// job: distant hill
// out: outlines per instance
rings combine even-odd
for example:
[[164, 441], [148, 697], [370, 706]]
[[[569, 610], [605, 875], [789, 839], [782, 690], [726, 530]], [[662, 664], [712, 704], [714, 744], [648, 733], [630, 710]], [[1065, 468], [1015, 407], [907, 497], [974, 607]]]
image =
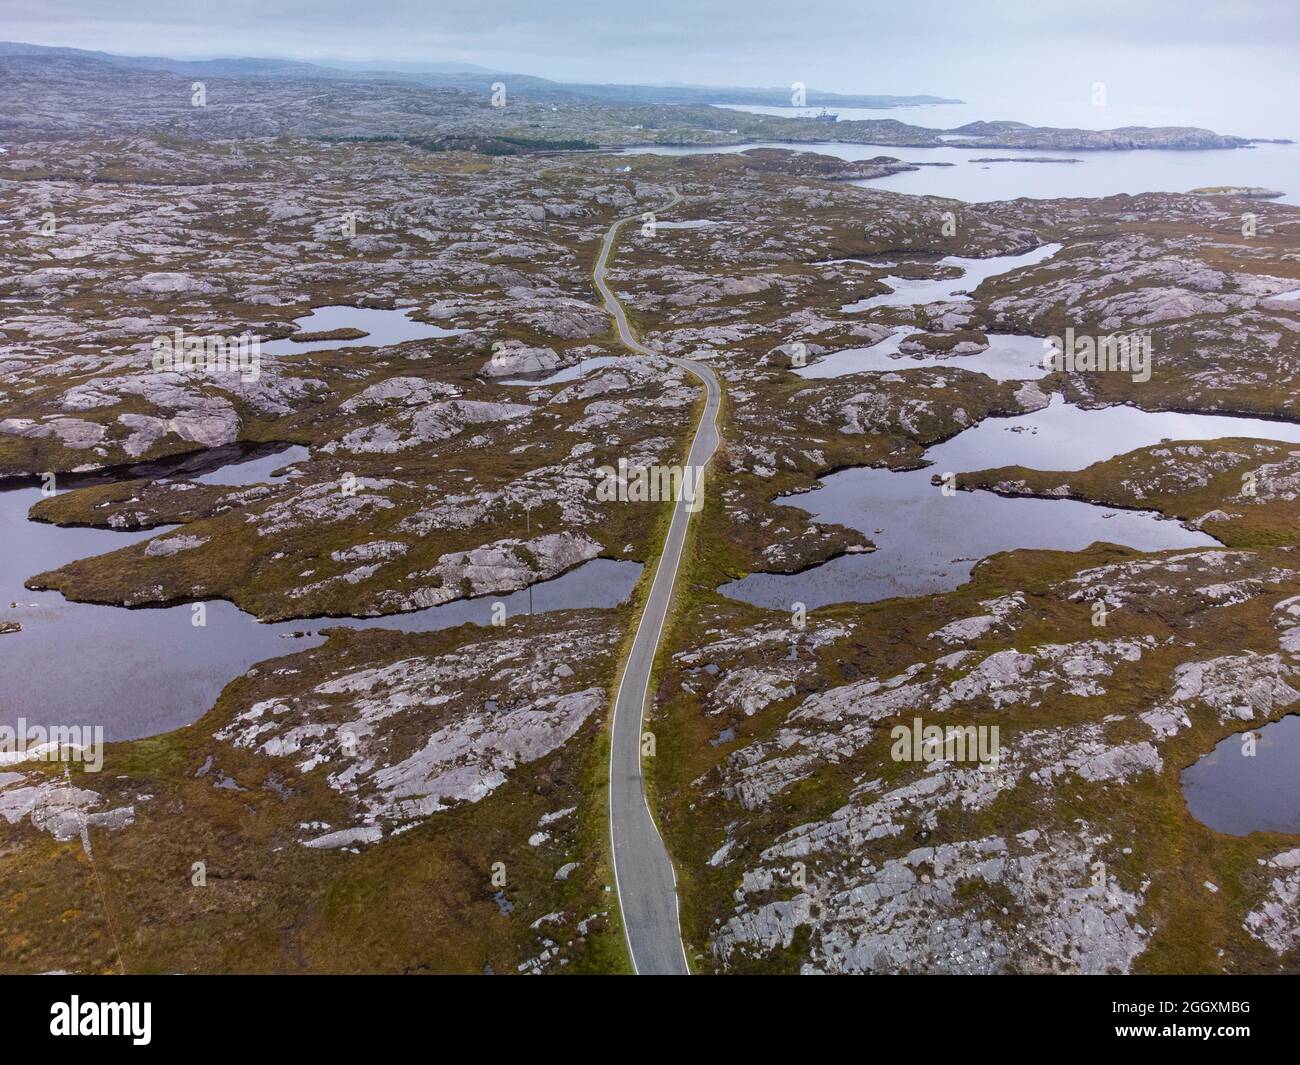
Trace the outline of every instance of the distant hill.
[[355, 61], [329, 59], [319, 62], [320, 66], [332, 69], [365, 73], [444, 74], [466, 73], [470, 74], [499, 76], [504, 72], [499, 69], [466, 62], [454, 61], [433, 62]]
[[[775, 106], [791, 106], [791, 90], [787, 87], [725, 87], [653, 85], [590, 85], [576, 84], [565, 87], [579, 91], [585, 91], [607, 102], [630, 104], [642, 103], [698, 105], [717, 104]], [[936, 104], [959, 104], [965, 101], [928, 95], [899, 96], [871, 94], [839, 94], [808, 88], [805, 93], [807, 106], [880, 109]]]
[[23, 56], [70, 59], [92, 59], [122, 68], [149, 71], [161, 71], [190, 76], [200, 75], [241, 77], [254, 76], [335, 77], [340, 73], [314, 64], [283, 59], [243, 58], [222, 58], [207, 60], [178, 60], [162, 57], [141, 57], [123, 56], [105, 52], [72, 48], [40, 46], [16, 42], [0, 42], [0, 56]]
[[[166, 72], [189, 77], [285, 77], [299, 79], [388, 80], [411, 82], [431, 87], [480, 92], [488, 88], [491, 79], [505, 81], [510, 92], [537, 100], [621, 104], [745, 104], [763, 106], [790, 105], [790, 88], [720, 87], [689, 85], [638, 85], [567, 83], [455, 61], [407, 62], [353, 61], [304, 62], [286, 59], [243, 57], [185, 60], [162, 57], [123, 56], [105, 52], [0, 41], [0, 56], [20, 56], [91, 59], [126, 69]], [[805, 98], [809, 106], [883, 109], [924, 104], [963, 102], [929, 95], [907, 96], [835, 94], [808, 88]]]
[[[888, 146], [1067, 151], [1158, 149], [1197, 150], [1247, 147], [1252, 141], [1193, 127], [1126, 127], [1109, 131], [1031, 127], [1019, 122], [973, 122], [952, 130], [907, 124], [888, 117], [845, 116], [834, 122], [710, 106], [732, 100], [755, 104], [787, 102], [784, 89], [562, 84], [524, 75], [463, 72], [342, 71], [322, 65], [275, 59], [223, 58], [191, 61], [0, 44], [0, 134], [8, 138], [98, 137], [156, 133], [208, 139], [284, 136], [321, 137], [341, 141], [400, 139], [428, 151], [465, 150], [494, 154], [654, 145], [721, 146], [754, 142], [810, 144], [827, 141]], [[837, 109], [846, 101], [932, 100], [937, 98], [850, 97], [810, 91], [807, 102]], [[507, 82], [510, 106], [491, 107], [488, 90], [496, 79]], [[206, 105], [191, 106], [190, 83], [207, 79]], [[706, 103], [690, 103], [691, 93], [706, 97]], [[668, 97], [667, 102], [645, 101], [642, 96]]]

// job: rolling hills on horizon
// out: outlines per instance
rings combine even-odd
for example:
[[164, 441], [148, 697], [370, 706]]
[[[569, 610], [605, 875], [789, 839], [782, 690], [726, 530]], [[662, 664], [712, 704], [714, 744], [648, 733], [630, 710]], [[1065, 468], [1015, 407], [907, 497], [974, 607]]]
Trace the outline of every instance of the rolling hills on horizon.
[[[455, 61], [415, 63], [330, 60], [315, 63], [276, 57], [219, 57], [207, 59], [180, 59], [152, 56], [124, 56], [109, 52], [6, 41], [0, 42], [0, 55], [93, 60], [128, 69], [200, 76], [319, 78], [341, 80], [395, 80], [432, 87], [475, 91], [484, 89], [483, 77], [508, 78], [513, 89], [539, 100], [559, 100], [632, 104], [749, 104], [767, 106], [788, 105], [791, 90], [781, 87], [731, 87], [666, 84], [598, 84], [567, 82]], [[809, 88], [806, 93], [808, 106], [883, 109], [931, 104], [950, 104], [964, 101], [930, 95], [838, 94]]]

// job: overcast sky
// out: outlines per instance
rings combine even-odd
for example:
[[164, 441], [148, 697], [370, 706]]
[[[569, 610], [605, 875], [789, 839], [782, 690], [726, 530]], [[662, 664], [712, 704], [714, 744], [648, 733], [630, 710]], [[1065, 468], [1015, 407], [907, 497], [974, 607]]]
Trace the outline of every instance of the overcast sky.
[[1095, 82], [1105, 82], [1116, 125], [1141, 116], [1221, 127], [1226, 132], [1267, 135], [1300, 122], [1300, 0], [780, 0], [374, 0], [0, 0], [0, 39], [176, 57], [275, 55], [311, 60], [458, 60], [565, 80], [787, 86], [793, 81], [840, 92], [927, 93], [1018, 107], [1029, 121], [1048, 103], [1085, 107]]

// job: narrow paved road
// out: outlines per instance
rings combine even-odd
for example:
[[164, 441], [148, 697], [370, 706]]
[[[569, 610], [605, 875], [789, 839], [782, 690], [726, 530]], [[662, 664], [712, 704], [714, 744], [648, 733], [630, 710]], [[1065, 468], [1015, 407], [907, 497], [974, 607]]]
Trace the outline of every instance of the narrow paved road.
[[[680, 930], [675, 872], [649, 808], [642, 774], [641, 737], [652, 668], [680, 564], [690, 514], [684, 499], [674, 505], [671, 523], [615, 699], [611, 741], [609, 811], [615, 885], [634, 969], [639, 974], [688, 975], [689, 969]], [[719, 444], [717, 420], [722, 391], [711, 368], [691, 360], [670, 358], [671, 362], [696, 376], [706, 387], [706, 403], [687, 457], [687, 464], [703, 470]], [[592, 276], [625, 346], [643, 356], [656, 354], [638, 340], [627, 321], [624, 309], [605, 282], [606, 265], [621, 226], [640, 219], [627, 217], [613, 224], [606, 235]], [[675, 196], [661, 211], [682, 202], [680, 193]]]

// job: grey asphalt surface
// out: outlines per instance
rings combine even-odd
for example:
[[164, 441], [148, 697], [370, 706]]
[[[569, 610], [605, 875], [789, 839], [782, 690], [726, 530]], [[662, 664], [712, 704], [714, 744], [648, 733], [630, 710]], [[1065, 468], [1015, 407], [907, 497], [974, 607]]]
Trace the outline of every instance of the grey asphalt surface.
[[[611, 745], [609, 807], [615, 885], [634, 969], [642, 975], [690, 975], [681, 934], [674, 867], [649, 809], [642, 772], [641, 737], [652, 668], [678, 571], [690, 514], [684, 499], [674, 505], [671, 523], [618, 690], [614, 710]], [[722, 391], [711, 368], [696, 361], [669, 357], [670, 361], [696, 376], [706, 387], [706, 404], [688, 455], [687, 464], [703, 468], [719, 445], [717, 418]], [[615, 223], [606, 234], [594, 272], [595, 283], [626, 347], [642, 355], [656, 354], [640, 342], [629, 327], [623, 307], [603, 280], [608, 259], [620, 227], [639, 218], [627, 218]], [[682, 200], [676, 193], [673, 200], [659, 210], [665, 210]]]

